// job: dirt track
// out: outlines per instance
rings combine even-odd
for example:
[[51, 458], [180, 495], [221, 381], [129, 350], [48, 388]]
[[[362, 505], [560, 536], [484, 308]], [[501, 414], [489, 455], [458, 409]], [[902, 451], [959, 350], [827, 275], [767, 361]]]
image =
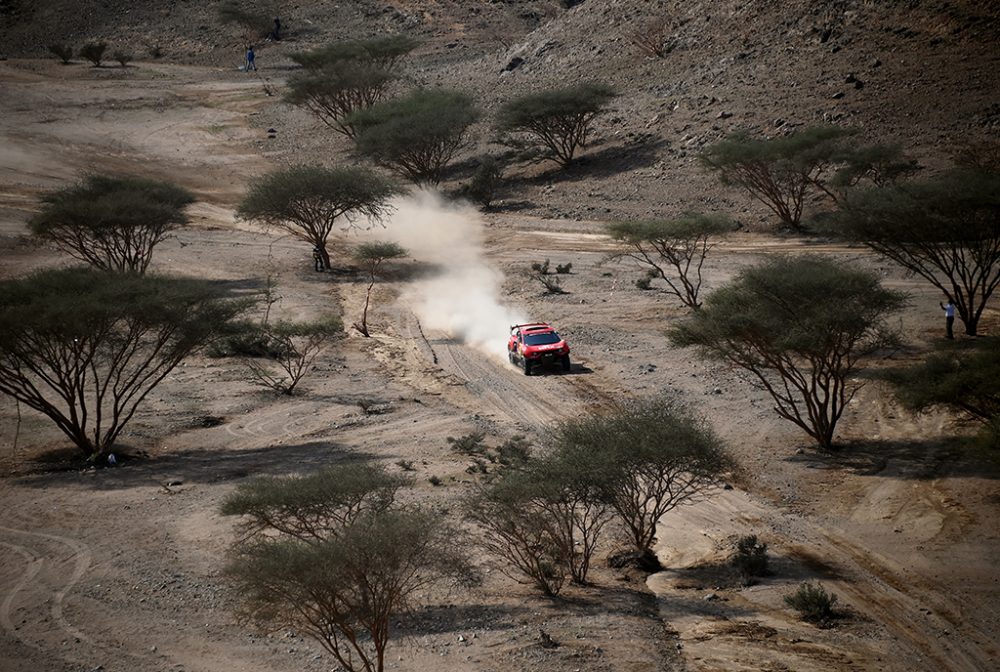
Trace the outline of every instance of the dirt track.
[[[394, 665], [407, 670], [738, 670], [989, 670], [998, 666], [997, 506], [1000, 490], [995, 477], [946, 448], [949, 420], [939, 415], [911, 417], [893, 406], [876, 386], [866, 387], [842, 425], [852, 447], [836, 458], [796, 453], [802, 438], [774, 417], [765, 398], [726, 369], [703, 364], [667, 346], [661, 331], [681, 314], [665, 296], [633, 289], [634, 270], [603, 261], [609, 247], [594, 223], [535, 220], [491, 215], [484, 232], [486, 259], [506, 275], [503, 299], [557, 325], [574, 345], [574, 372], [531, 377], [441, 331], [424, 328], [399, 297], [406, 280], [380, 284], [373, 340], [350, 333], [294, 399], [277, 399], [248, 387], [236, 363], [196, 358], [174, 372], [124, 439], [131, 449], [149, 454], [116, 471], [58, 472], [36, 462], [64, 442], [42, 419], [25, 415], [18, 453], [4, 456], [6, 478], [0, 491], [0, 670], [40, 670], [328, 670], [328, 659], [292, 632], [261, 637], [236, 624], [218, 576], [232, 524], [215, 514], [220, 499], [247, 475], [298, 471], [352, 454], [417, 464], [412, 497], [450, 511], [473, 480], [444, 440], [482, 428], [496, 441], [634, 395], [670, 392], [685, 395], [727, 440], [748, 471], [741, 487], [666, 517], [659, 552], [668, 571], [650, 578], [663, 624], [638, 588], [607, 569], [597, 571], [597, 589], [571, 591], [565, 602], [547, 603], [493, 571], [478, 593], [430, 596], [433, 608], [408, 619]], [[274, 268], [283, 298], [276, 308], [287, 317], [342, 310], [348, 324], [363, 300], [359, 276], [312, 274], [304, 246], [232, 222], [244, 178], [291, 158], [259, 132], [284, 112], [265, 97], [258, 83], [209, 69], [140, 64], [126, 73], [65, 70], [47, 62], [0, 62], [0, 142], [0, 235], [3, 277], [53, 262], [49, 252], [23, 243], [24, 222], [38, 192], [70, 180], [80, 168], [132, 170], [177, 180], [200, 195], [193, 226], [157, 251], [156, 268], [254, 287], [265, 269]], [[902, 325], [916, 342], [926, 342], [938, 325], [933, 295], [920, 285], [860, 252], [749, 235], [720, 247], [706, 271], [713, 287], [762, 253], [818, 251], [878, 267], [915, 297]], [[816, 579], [840, 596], [850, 616], [829, 631], [796, 622], [780, 598], [801, 581]], [[733, 536], [753, 531], [770, 543], [776, 573], [757, 586], [742, 590], [724, 564]], [[519, 274], [527, 261], [573, 262], [565, 296], [544, 297]], [[0, 401], [0, 442], [12, 441], [15, 408]], [[565, 644], [551, 653], [536, 646], [539, 627]], [[384, 413], [362, 415], [357, 400], [376, 399]], [[218, 427], [203, 427], [204, 417], [222, 418]], [[442, 488], [428, 485], [430, 475], [444, 479]]]

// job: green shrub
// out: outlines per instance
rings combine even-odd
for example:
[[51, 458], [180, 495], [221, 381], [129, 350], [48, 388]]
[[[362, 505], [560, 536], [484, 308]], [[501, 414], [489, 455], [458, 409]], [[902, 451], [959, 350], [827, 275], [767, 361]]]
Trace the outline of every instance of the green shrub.
[[651, 290], [651, 279], [647, 274], [637, 279], [634, 283], [637, 288], [641, 290]]
[[73, 50], [71, 46], [58, 44], [48, 46], [49, 51], [61, 60], [62, 64], [69, 64], [73, 55]]
[[120, 63], [121, 67], [127, 67], [128, 63], [133, 60], [133, 56], [131, 53], [120, 51], [115, 51], [113, 54], [113, 59]]
[[822, 625], [828, 625], [835, 616], [833, 606], [837, 601], [837, 595], [827, 592], [821, 585], [817, 584], [802, 583], [795, 593], [785, 596], [784, 601], [791, 607], [798, 611], [802, 619]]
[[531, 444], [529, 440], [522, 435], [515, 435], [496, 448], [493, 455], [489, 456], [494, 463], [504, 466], [508, 466], [523, 465], [529, 458], [531, 454]]
[[749, 585], [754, 577], [766, 575], [768, 570], [767, 544], [759, 541], [756, 535], [751, 535], [740, 536], [736, 544], [736, 552], [732, 560], [733, 565], [737, 568], [743, 580], [744, 584]]
[[257, 326], [243, 324], [237, 331], [213, 342], [206, 350], [206, 355], [212, 358], [243, 357], [277, 359], [283, 354], [279, 343], [275, 342], [263, 329]]
[[503, 165], [497, 158], [491, 155], [486, 155], [480, 158], [479, 164], [464, 192], [471, 199], [488, 209], [495, 197], [498, 187], [502, 184]]
[[486, 447], [483, 443], [486, 434], [482, 432], [473, 432], [469, 434], [458, 438], [451, 437], [447, 437], [447, 442], [455, 451], [465, 455], [482, 455], [486, 451]]
[[556, 265], [556, 274], [571, 274], [572, 264], [571, 262], [563, 265]]
[[531, 270], [537, 273], [542, 275], [546, 275], [550, 274], [550, 260], [546, 259], [543, 263], [535, 262], [531, 263]]
[[87, 43], [80, 49], [79, 56], [89, 61], [96, 67], [100, 67], [103, 58], [107, 47], [106, 43], [101, 42], [99, 43]]

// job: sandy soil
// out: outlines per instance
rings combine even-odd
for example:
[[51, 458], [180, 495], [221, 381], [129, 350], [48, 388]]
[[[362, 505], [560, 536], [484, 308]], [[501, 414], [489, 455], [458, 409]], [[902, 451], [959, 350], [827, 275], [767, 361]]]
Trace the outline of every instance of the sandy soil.
[[[1000, 491], [995, 472], [953, 448], [946, 438], [962, 428], [944, 414], [908, 415], [875, 383], [863, 388], [842, 425], [843, 452], [818, 456], [737, 373], [669, 348], [661, 332], [683, 314], [665, 294], [635, 290], [636, 269], [604, 261], [609, 248], [596, 222], [533, 219], [506, 213], [482, 221], [483, 253], [489, 266], [503, 273], [502, 302], [556, 325], [575, 347], [572, 374], [529, 377], [443, 330], [424, 327], [405, 299], [417, 265], [404, 262], [379, 285], [371, 340], [350, 332], [319, 364], [299, 397], [278, 399], [250, 386], [237, 362], [194, 357], [172, 373], [122, 440], [135, 458], [116, 470], [67, 470], [65, 441], [41, 418], [26, 413], [17, 424], [14, 404], [0, 399], [3, 480], [0, 495], [0, 670], [330, 670], [331, 661], [295, 632], [257, 633], [233, 621], [231, 596], [218, 578], [233, 525], [216, 513], [221, 499], [249, 475], [303, 472], [332, 460], [361, 455], [393, 465], [404, 458], [417, 466], [408, 496], [455, 517], [457, 501], [473, 485], [464, 460], [449, 450], [445, 438], [485, 429], [494, 443], [514, 434], [533, 435], [550, 423], [628, 396], [668, 392], [684, 395], [729, 443], [745, 474], [702, 504], [672, 512], [662, 521], [658, 551], [666, 570], [650, 577], [598, 567], [593, 588], [570, 589], [559, 600], [543, 600], [491, 568], [482, 587], [467, 593], [429, 593], [425, 608], [400, 620], [401, 639], [391, 648], [393, 670], [989, 670], [1000, 666], [996, 512]], [[263, 132], [282, 112], [257, 79], [211, 68], [142, 63], [126, 70], [62, 68], [50, 62], [13, 60], [0, 63], [0, 276], [9, 277], [64, 260], [26, 240], [25, 222], [40, 191], [62, 185], [82, 170], [123, 170], [173, 179], [198, 193], [192, 226], [156, 250], [155, 268], [258, 288], [266, 271], [276, 274], [281, 299], [275, 310], [290, 317], [329, 311], [354, 320], [363, 299], [363, 278], [357, 273], [314, 274], [307, 246], [232, 221], [246, 177], [299, 158]], [[764, 254], [821, 252], [883, 271], [888, 284], [910, 290], [913, 302], [900, 321], [914, 352], [939, 336], [937, 297], [922, 285], [862, 251], [747, 234], [719, 246], [706, 268], [709, 290]], [[797, 621], [781, 599], [803, 580], [819, 580], [839, 596], [847, 616], [825, 631]], [[750, 588], [741, 587], [727, 564], [734, 537], [753, 532], [768, 541], [774, 573]], [[520, 273], [528, 261], [574, 264], [563, 296], [544, 296]], [[379, 400], [381, 413], [361, 414], [359, 399]], [[562, 644], [553, 650], [539, 647], [539, 628]]]

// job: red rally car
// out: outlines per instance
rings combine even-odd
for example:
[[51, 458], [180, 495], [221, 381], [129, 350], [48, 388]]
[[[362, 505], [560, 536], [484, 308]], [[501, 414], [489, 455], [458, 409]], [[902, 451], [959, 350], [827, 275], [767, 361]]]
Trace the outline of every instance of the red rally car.
[[510, 330], [510, 335], [508, 343], [508, 354], [510, 362], [521, 367], [526, 375], [531, 375], [532, 368], [537, 365], [549, 363], [560, 363], [564, 372], [571, 371], [570, 350], [569, 346], [550, 325], [543, 323], [525, 324], [513, 325]]

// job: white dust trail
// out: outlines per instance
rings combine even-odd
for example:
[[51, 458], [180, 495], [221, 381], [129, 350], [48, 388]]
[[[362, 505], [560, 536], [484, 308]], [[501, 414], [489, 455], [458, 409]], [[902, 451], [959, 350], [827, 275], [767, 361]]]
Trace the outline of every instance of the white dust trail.
[[408, 250], [409, 258], [435, 266], [435, 270], [430, 277], [417, 280], [405, 288], [401, 300], [414, 311], [425, 329], [440, 330], [496, 357], [506, 358], [506, 342], [510, 325], [526, 321], [522, 312], [500, 304], [499, 297], [504, 276], [489, 264], [483, 252], [484, 223], [480, 213], [469, 204], [445, 202], [439, 195], [429, 191], [418, 191], [394, 201], [395, 210], [382, 229], [376, 225], [369, 232], [373, 237], [398, 243]]

